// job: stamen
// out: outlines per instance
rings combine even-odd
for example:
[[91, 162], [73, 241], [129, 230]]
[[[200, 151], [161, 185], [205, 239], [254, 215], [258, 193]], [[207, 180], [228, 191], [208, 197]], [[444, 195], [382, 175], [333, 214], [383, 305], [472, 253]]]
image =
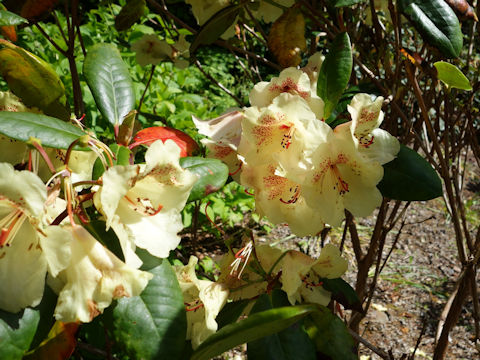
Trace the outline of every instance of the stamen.
[[347, 182], [343, 180], [337, 166], [332, 164], [330, 167], [333, 173], [337, 180], [336, 185], [335, 187], [334, 185], [334, 189], [337, 189], [340, 195], [342, 195], [349, 191], [349, 187]]
[[304, 283], [306, 288], [308, 289], [310, 288], [319, 287], [323, 285], [323, 282], [319, 281], [321, 282], [316, 283], [312, 281], [309, 281], [310, 274], [308, 274], [301, 278], [303, 283]]
[[242, 169], [243, 163], [244, 162], [240, 162], [239, 167], [232, 173], [229, 172], [230, 177], [231, 176], [235, 175]]
[[284, 124], [280, 126], [280, 129], [287, 129], [288, 131], [287, 133], [283, 135], [281, 142], [281, 146], [285, 149], [288, 149], [292, 142], [293, 141], [291, 141], [295, 131], [295, 128], [293, 124], [288, 125]]
[[0, 237], [0, 248], [3, 248], [5, 246], [10, 246], [13, 239], [26, 218], [26, 215], [20, 210], [17, 209], [12, 211], [1, 220], [0, 221], [0, 226], [1, 230]]
[[289, 204], [296, 203], [300, 195], [300, 187], [301, 186], [297, 185], [293, 188], [290, 188], [289, 191], [294, 193], [293, 194], [289, 200], [284, 200], [281, 198], [279, 199], [282, 203], [287, 204]]
[[202, 300], [198, 299], [190, 303], [184, 301], [185, 309], [187, 312], [191, 311], [195, 311], [205, 306], [204, 305], [204, 304], [200, 301]]
[[[240, 279], [241, 275], [243, 272], [248, 262], [248, 261], [253, 249], [253, 242], [249, 241], [246, 245], [235, 254], [235, 259], [230, 266], [233, 269], [230, 271], [230, 275], [235, 276], [239, 279]], [[239, 272], [238, 269], [243, 261], [243, 266]]]
[[254, 196], [254, 193], [250, 192], [248, 189], [244, 189], [244, 192], [249, 195], [252, 196]]
[[370, 139], [371, 140], [366, 140], [363, 136], [358, 139], [359, 140], [359, 144], [364, 147], [367, 148], [374, 142], [374, 136], [372, 135]]

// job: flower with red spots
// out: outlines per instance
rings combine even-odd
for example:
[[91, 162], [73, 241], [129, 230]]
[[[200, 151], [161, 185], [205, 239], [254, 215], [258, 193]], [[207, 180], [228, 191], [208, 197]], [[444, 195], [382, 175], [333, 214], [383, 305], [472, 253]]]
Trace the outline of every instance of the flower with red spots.
[[136, 246], [143, 248], [155, 256], [163, 258], [169, 256], [169, 251], [175, 249], [180, 242], [180, 238], [177, 234], [183, 227], [180, 213], [197, 178], [194, 174], [181, 168], [179, 164], [180, 148], [171, 140], [163, 141], [158, 140], [151, 145], [145, 155], [146, 165], [112, 166], [102, 176], [103, 185], [94, 197], [95, 206], [107, 219], [107, 228], [112, 227], [119, 239], [127, 264], [136, 267], [140, 266], [141, 262], [134, 251]]

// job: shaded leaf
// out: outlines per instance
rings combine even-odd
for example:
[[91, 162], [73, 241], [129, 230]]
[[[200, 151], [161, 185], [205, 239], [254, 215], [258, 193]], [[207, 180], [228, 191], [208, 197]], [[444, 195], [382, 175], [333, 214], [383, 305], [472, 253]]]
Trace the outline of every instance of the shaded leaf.
[[133, 87], [133, 83], [130, 77], [128, 67], [123, 61], [117, 48], [111, 44], [100, 43], [95, 45], [90, 48], [84, 61], [83, 70], [84, 75], [98, 107], [103, 117], [113, 125], [121, 124], [124, 118], [135, 106], [135, 96]]
[[399, 0], [398, 5], [400, 10], [411, 22], [427, 43], [437, 48], [446, 58], [454, 58], [458, 56], [462, 48], [463, 38], [458, 19], [453, 11], [444, 0]]
[[[29, 107], [36, 107], [42, 110], [48, 115], [57, 115], [51, 105], [62, 106], [59, 100], [64, 97], [65, 91], [63, 84], [53, 68], [47, 63], [33, 54], [5, 40], [0, 40], [0, 73], [8, 84], [10, 90], [16, 95], [21, 98], [24, 104]], [[66, 121], [69, 117], [69, 112], [67, 118], [63, 117]]]
[[329, 0], [329, 3], [333, 5], [335, 7], [345, 7], [354, 5], [360, 3], [368, 1], [366, 0]]
[[40, 318], [40, 314], [38, 310], [34, 310], [30, 308], [27, 308], [22, 312], [14, 314], [0, 310], [0, 359], [5, 360], [17, 360], [22, 358], [29, 348], [35, 334]]
[[310, 317], [315, 325], [315, 328], [310, 335], [314, 340], [318, 351], [327, 356], [332, 360], [358, 360], [354, 342], [346, 326], [341, 319], [331, 313], [329, 309], [323, 306], [319, 306], [319, 311], [312, 313]]
[[76, 346], [76, 340], [75, 336], [79, 327], [79, 323], [64, 323], [57, 320], [45, 340], [35, 349], [27, 354], [22, 360], [42, 360], [46, 359], [53, 360], [62, 360], [70, 358]]
[[409, 201], [414, 201], [429, 200], [438, 197], [442, 195], [442, 185], [439, 176], [429, 163], [416, 152], [401, 144], [401, 147], [396, 159], [384, 165], [384, 176], [381, 182], [377, 186], [383, 196], [391, 199]]
[[146, 0], [128, 0], [126, 4], [122, 8], [120, 12], [115, 19], [115, 28], [119, 31], [123, 31], [127, 30], [136, 22], [143, 16], [146, 6]]
[[332, 293], [332, 299], [336, 301], [345, 307], [345, 309], [352, 309], [361, 312], [363, 312], [362, 304], [355, 291], [347, 282], [340, 278], [332, 279], [324, 278], [320, 278], [318, 282], [322, 282], [322, 287], [326, 290]]
[[218, 329], [219, 329], [231, 323], [236, 322], [250, 302], [250, 299], [244, 299], [236, 301], [230, 302], [225, 305], [217, 316], [216, 321], [218, 325]]
[[437, 70], [437, 74], [439, 79], [447, 85], [447, 87], [456, 88], [464, 90], [472, 90], [472, 86], [471, 86], [469, 81], [466, 77], [455, 65], [443, 61], [439, 61], [434, 63], [434, 65]]
[[468, 0], [445, 0], [446, 3], [454, 10], [456, 14], [463, 18], [469, 18], [478, 21], [477, 14], [476, 16], [475, 9], [466, 1]]
[[29, 20], [33, 20], [52, 10], [59, 0], [27, 0], [23, 6], [21, 10], [21, 16]]
[[290, 326], [309, 314], [317, 311], [317, 305], [303, 305], [282, 307], [264, 311], [253, 314], [247, 318], [236, 323], [227, 325], [205, 340], [193, 353], [191, 360], [206, 360], [221, 354], [227, 350], [241, 344], [255, 340], [278, 332]]
[[185, 342], [187, 323], [182, 293], [175, 274], [167, 259], [163, 259], [160, 265], [149, 271], [155, 275], [140, 296], [119, 299], [113, 311], [114, 323], [113, 333], [116, 340], [125, 347], [127, 354], [134, 359], [178, 359], [182, 353]]
[[180, 155], [181, 157], [190, 156], [199, 149], [198, 144], [187, 134], [179, 130], [173, 128], [167, 127], [159, 127], [152, 127], [140, 130], [136, 134], [133, 140], [131, 147], [142, 144], [147, 146], [151, 145], [154, 141], [158, 140], [162, 140], [164, 142], [168, 139], [172, 140], [180, 147], [181, 151]]
[[324, 113], [324, 118], [328, 119], [333, 110], [340, 99], [348, 83], [351, 74], [353, 62], [350, 40], [348, 34], [344, 32], [340, 34], [336, 37], [331, 45], [320, 70], [317, 83], [317, 95], [322, 98], [325, 104]]
[[[71, 143], [82, 136], [86, 135], [81, 129], [69, 123], [64, 122], [58, 119], [43, 115], [27, 112], [18, 112], [0, 111], [0, 133], [14, 139], [26, 142], [32, 137], [40, 140], [42, 146], [61, 149], [67, 149]], [[87, 150], [89, 149], [76, 146], [75, 150]]]
[[191, 201], [203, 199], [206, 196], [221, 189], [225, 184], [228, 178], [228, 172], [229, 174], [228, 166], [218, 159], [197, 157], [185, 157], [180, 159], [180, 165], [185, 169], [197, 174], [198, 178], [191, 191], [187, 201]]
[[301, 52], [305, 51], [306, 47], [305, 30], [305, 20], [299, 8], [291, 8], [286, 11], [275, 21], [270, 30], [268, 37], [268, 46], [280, 64], [283, 68], [290, 67], [294, 67], [299, 65], [301, 61]]
[[[270, 359], [275, 360], [316, 360], [316, 351], [315, 346], [304, 330], [302, 324], [302, 319], [300, 321], [277, 333], [248, 343], [247, 351], [248, 359], [253, 360], [257, 359], [262, 360], [266, 360]], [[249, 314], [251, 314], [271, 309], [290, 305], [286, 293], [280, 290], [276, 289], [270, 295], [264, 294], [260, 296]]]
[[220, 10], [211, 17], [200, 29], [197, 33], [192, 42], [189, 49], [191, 56], [196, 51], [199, 46], [211, 44], [219, 38], [235, 21], [239, 13], [239, 9], [243, 6], [240, 4], [236, 5], [231, 5], [224, 8]]

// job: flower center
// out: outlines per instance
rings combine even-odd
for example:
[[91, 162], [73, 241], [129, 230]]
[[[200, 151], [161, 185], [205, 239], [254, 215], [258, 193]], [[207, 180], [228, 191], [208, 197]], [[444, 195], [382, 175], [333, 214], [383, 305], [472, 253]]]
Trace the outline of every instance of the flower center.
[[185, 309], [187, 312], [192, 311], [196, 312], [195, 311], [203, 307], [204, 307], [204, 305], [200, 299], [197, 299], [191, 302], [184, 302], [185, 308]]
[[134, 200], [130, 199], [127, 195], [123, 197], [127, 200], [129, 206], [135, 211], [141, 213], [146, 216], [152, 216], [156, 215], [162, 210], [163, 206], [161, 205], [157, 208], [154, 207], [148, 198], [142, 198], [138, 197]]
[[13, 239], [26, 218], [26, 215], [20, 210], [16, 209], [8, 213], [4, 218], [0, 220], [0, 227], [1, 231], [0, 236], [0, 248], [3, 248], [5, 246], [10, 246]]
[[289, 124], [289, 125], [284, 124], [280, 126], [281, 129], [286, 130], [287, 130], [285, 134], [283, 136], [281, 141], [281, 145], [284, 149], [288, 149], [292, 142], [292, 136], [294, 135], [295, 129], [294, 125], [293, 124]]
[[334, 190], [338, 191], [340, 195], [342, 195], [349, 191], [349, 187], [347, 182], [342, 179], [340, 172], [335, 164], [331, 164], [330, 167], [331, 172], [335, 179], [334, 183], [335, 181]]
[[289, 192], [290, 196], [291, 197], [286, 200], [285, 200], [282, 198], [279, 199], [282, 203], [287, 204], [291, 204], [296, 203], [300, 195], [300, 186], [298, 185], [289, 188]]

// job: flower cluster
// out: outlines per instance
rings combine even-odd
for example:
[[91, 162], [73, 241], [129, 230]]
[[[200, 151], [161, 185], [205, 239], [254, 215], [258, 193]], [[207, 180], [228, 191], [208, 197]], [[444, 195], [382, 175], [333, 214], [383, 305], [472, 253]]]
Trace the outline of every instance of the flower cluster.
[[316, 95], [316, 84], [323, 57], [319, 54], [315, 54], [304, 69], [288, 68], [270, 81], [257, 83], [250, 94], [251, 107], [207, 122], [194, 119], [201, 133], [211, 138], [204, 141], [211, 150], [211, 155], [225, 161], [241, 184], [253, 190], [256, 202], [256, 210], [260, 215], [264, 215], [273, 223], [288, 223], [292, 231], [299, 236], [314, 235], [321, 231], [325, 225], [339, 226], [344, 218], [346, 209], [356, 216], [367, 216], [381, 203], [382, 195], [376, 186], [384, 176], [382, 165], [394, 159], [399, 150], [399, 142], [387, 132], [379, 128], [383, 118], [382, 106], [383, 98], [379, 97], [374, 100], [367, 94], [356, 94], [347, 108], [352, 120], [332, 129], [323, 119], [323, 100]]

